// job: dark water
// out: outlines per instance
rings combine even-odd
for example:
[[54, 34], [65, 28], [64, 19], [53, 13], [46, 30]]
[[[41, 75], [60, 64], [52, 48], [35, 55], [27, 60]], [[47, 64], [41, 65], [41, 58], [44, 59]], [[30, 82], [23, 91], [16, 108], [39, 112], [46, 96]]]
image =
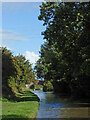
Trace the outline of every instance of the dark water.
[[89, 110], [88, 103], [85, 103], [81, 102], [83, 103], [76, 101], [72, 101], [71, 98], [64, 97], [60, 97], [60, 95], [57, 95], [52, 92], [35, 91], [34, 91], [32, 91], [36, 94], [37, 94], [40, 99], [40, 104], [37, 118], [86, 118], [90, 117], [89, 114]]

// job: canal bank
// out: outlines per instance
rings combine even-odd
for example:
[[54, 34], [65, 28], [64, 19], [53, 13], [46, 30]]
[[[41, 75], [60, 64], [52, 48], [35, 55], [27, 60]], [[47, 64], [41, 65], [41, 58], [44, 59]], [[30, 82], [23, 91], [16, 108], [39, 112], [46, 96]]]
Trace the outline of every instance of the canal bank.
[[33, 93], [29, 90], [25, 90], [22, 94], [20, 93], [18, 93], [18, 100], [20, 101], [11, 101], [4, 98], [3, 100], [2, 98], [2, 120], [10, 120], [8, 119], [12, 120], [17, 120], [15, 119], [23, 120], [21, 119], [26, 120], [32, 118], [36, 118], [37, 116], [39, 105], [39, 100], [38, 96]]
[[55, 94], [52, 92], [35, 91], [34, 91], [32, 92], [35, 93], [40, 99], [40, 104], [37, 118], [78, 118], [78, 120], [82, 118], [82, 119], [85, 118], [87, 119], [90, 118], [89, 113], [88, 115], [89, 111], [89, 107], [88, 103], [81, 102], [76, 100], [74, 101], [75, 100], [71, 101], [73, 100], [69, 97], [64, 97], [66, 96], [60, 97], [60, 96]]

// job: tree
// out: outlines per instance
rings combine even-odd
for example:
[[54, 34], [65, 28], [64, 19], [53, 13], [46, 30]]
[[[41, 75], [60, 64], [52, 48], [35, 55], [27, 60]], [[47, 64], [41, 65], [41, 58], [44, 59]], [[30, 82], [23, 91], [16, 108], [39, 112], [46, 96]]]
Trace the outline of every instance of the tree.
[[2, 52], [2, 92], [3, 90], [2, 95], [3, 97], [9, 99], [13, 99], [15, 98], [16, 100], [16, 95], [18, 92], [22, 92], [23, 88], [24, 90], [26, 86], [25, 85], [30, 83], [31, 81], [35, 82], [35, 74], [30, 63], [29, 62], [24, 56], [19, 54], [20, 55], [16, 56], [12, 55], [12, 52], [6, 48], [1, 47], [0, 49]]
[[7, 48], [0, 48], [0, 49], [2, 52], [2, 96], [8, 98], [9, 99], [13, 97], [15, 97], [15, 95], [12, 90], [10, 85], [9, 80], [11, 76], [14, 77], [16, 76], [16, 71], [17, 73], [15, 66], [13, 62], [13, 56], [10, 50], [7, 50]]
[[[22, 55], [19, 54], [18, 56], [15, 56], [18, 67], [19, 65], [20, 70], [18, 69], [19, 70], [17, 76], [18, 77], [17, 82], [19, 89], [20, 89], [24, 88], [25, 86], [25, 84], [30, 84], [31, 80], [32, 81], [34, 82], [35, 78], [35, 74], [33, 70], [31, 65], [27, 59], [26, 61], [26, 58]], [[21, 71], [21, 72], [20, 73], [20, 71]], [[20, 91], [21, 90], [19, 90], [19, 91]]]
[[[88, 91], [87, 86], [89, 82], [90, 75], [88, 70], [89, 68], [89, 51], [88, 51], [90, 46], [89, 37], [89, 33], [90, 31], [88, 26], [90, 26], [90, 10], [89, 12], [90, 7], [89, 3], [53, 3], [45, 2], [47, 3], [42, 3], [42, 5], [40, 7], [40, 11], [39, 20], [43, 20], [43, 25], [46, 26], [46, 29], [43, 33], [42, 31], [42, 35], [44, 35], [44, 39], [47, 41], [41, 46], [41, 52], [40, 50], [41, 57], [38, 64], [38, 68], [42, 68], [41, 67], [43, 64], [42, 70], [41, 70], [43, 74], [44, 70], [44, 66], [47, 69], [45, 76], [47, 76], [48, 80], [52, 81], [54, 88], [55, 91], [62, 91], [67, 93], [67, 92], [71, 94], [72, 93], [88, 96]], [[49, 67], [46, 66], [50, 65], [49, 66]]]

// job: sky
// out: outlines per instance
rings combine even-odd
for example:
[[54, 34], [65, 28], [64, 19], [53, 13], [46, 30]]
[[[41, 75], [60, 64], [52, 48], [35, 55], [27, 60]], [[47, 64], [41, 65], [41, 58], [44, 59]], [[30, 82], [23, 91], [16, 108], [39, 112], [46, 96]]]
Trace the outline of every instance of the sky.
[[43, 35], [42, 37], [41, 32], [45, 30], [45, 27], [43, 27], [43, 21], [39, 21], [38, 18], [38, 17], [40, 14], [40, 8], [39, 6], [43, 3], [39, 2], [3, 2], [2, 5], [2, 33], [0, 28], [0, 38], [2, 34], [2, 46], [5, 46], [13, 52], [13, 55], [18, 55], [19, 53], [23, 55], [34, 65], [35, 63], [39, 58], [39, 52], [41, 44], [43, 44], [44, 40], [43, 39]]

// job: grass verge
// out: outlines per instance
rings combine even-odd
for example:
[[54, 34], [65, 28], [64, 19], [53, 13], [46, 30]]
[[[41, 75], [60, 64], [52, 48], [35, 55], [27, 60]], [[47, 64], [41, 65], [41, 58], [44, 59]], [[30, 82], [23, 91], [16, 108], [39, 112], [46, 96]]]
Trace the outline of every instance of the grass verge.
[[6, 120], [13, 119], [11, 120], [15, 119], [14, 120], [17, 118], [20, 119], [27, 119], [27, 120], [31, 118], [36, 118], [38, 112], [39, 104], [39, 100], [38, 96], [28, 90], [26, 90], [22, 93], [17, 94], [18, 99], [19, 97], [19, 102], [15, 101], [9, 101], [6, 99], [2, 99], [2, 120]]

